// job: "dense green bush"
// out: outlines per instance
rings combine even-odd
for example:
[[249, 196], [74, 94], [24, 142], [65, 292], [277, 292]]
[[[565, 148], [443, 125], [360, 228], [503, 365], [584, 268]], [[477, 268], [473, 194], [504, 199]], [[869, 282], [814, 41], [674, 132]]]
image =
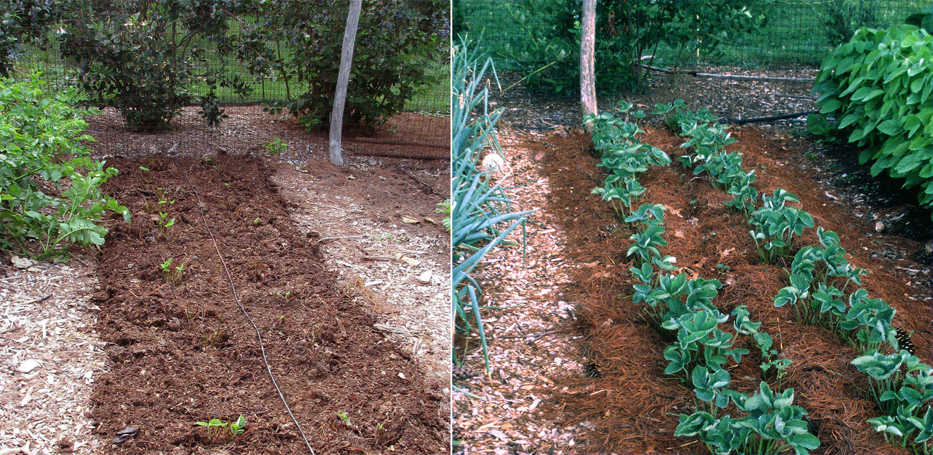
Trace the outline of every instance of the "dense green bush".
[[881, 6], [878, 0], [831, 0], [818, 5], [818, 14], [824, 26], [825, 34], [830, 45], [835, 46], [849, 41], [859, 27], [877, 27], [880, 22], [879, 17]]
[[873, 162], [870, 170], [873, 177], [886, 170], [891, 177], [904, 179], [904, 188], [919, 187], [919, 200], [921, 205], [933, 209], [933, 96], [933, 36], [914, 25], [898, 25], [885, 30], [860, 29], [849, 42], [839, 47], [824, 60], [814, 89], [819, 95], [820, 115], [809, 118], [811, 132], [818, 134], [840, 133], [848, 142], [858, 145], [862, 150], [858, 157], [861, 164]]
[[74, 106], [82, 100], [73, 89], [50, 93], [41, 79], [36, 75], [30, 80], [18, 82], [0, 78], [0, 249], [38, 256], [43, 258], [62, 254], [69, 243], [85, 246], [103, 244], [108, 229], [97, 223], [106, 210], [121, 213], [128, 222], [129, 212], [111, 197], [101, 193], [100, 186], [117, 173], [117, 169], [104, 167], [104, 162], [91, 159], [87, 148], [82, 142], [93, 139], [84, 133], [87, 124], [81, 117], [91, 112]]
[[[250, 17], [260, 18], [242, 21], [237, 32], [228, 39], [235, 44], [236, 52], [242, 63], [256, 76], [264, 75], [283, 80], [290, 100], [283, 106], [309, 128], [328, 125], [332, 100], [335, 90], [348, 2], [341, 0], [300, 0], [288, 2], [254, 2], [249, 11]], [[425, 84], [429, 75], [428, 69], [441, 63], [446, 53], [445, 38], [447, 2], [439, 0], [364, 0], [357, 34], [344, 120], [352, 124], [377, 124], [401, 110], [417, 89]]]
[[[72, 0], [67, 9], [61, 48], [63, 56], [72, 60], [82, 69], [81, 85], [93, 97], [96, 104], [118, 108], [131, 130], [156, 130], [168, 127], [172, 118], [180, 112], [182, 106], [199, 103], [204, 107], [208, 124], [217, 124], [223, 114], [217, 106], [214, 90], [220, 83], [245, 91], [242, 81], [232, 80], [221, 65], [208, 65], [210, 57], [216, 50], [212, 43], [220, 42], [229, 25], [228, 19], [236, 13], [231, 2], [223, 0], [134, 0], [123, 2]], [[196, 97], [189, 88], [196, 82], [203, 82], [210, 88], [204, 97]]]
[[[613, 91], [630, 88], [637, 84], [640, 72], [633, 66], [643, 55], [654, 53], [661, 42], [675, 49], [701, 49], [711, 54], [722, 44], [759, 23], [760, 17], [754, 15], [746, 6], [752, 4], [761, 5], [768, 2], [747, 0], [703, 1], [684, 2], [675, 0], [600, 0], [597, 10], [596, 39], [596, 81], [598, 89]], [[545, 67], [527, 78], [528, 87], [562, 95], [575, 93], [579, 84], [579, 61], [581, 9], [578, 0], [521, 0], [507, 3], [506, 9], [518, 27], [506, 39], [505, 49], [499, 51], [505, 59], [516, 62], [518, 71], [527, 74]]]
[[26, 41], [34, 40], [43, 36], [49, 26], [56, 18], [58, 13], [57, 2], [50, 0], [5, 0], [0, 8], [0, 76], [9, 76], [11, 68], [10, 56], [16, 45]]

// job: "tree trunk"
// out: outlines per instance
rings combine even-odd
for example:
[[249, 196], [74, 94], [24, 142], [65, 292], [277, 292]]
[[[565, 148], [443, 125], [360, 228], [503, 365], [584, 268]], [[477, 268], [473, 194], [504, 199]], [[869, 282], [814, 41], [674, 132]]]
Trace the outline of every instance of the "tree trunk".
[[595, 40], [596, 6], [597, 0], [583, 0], [583, 9], [581, 33], [580, 74], [580, 88], [582, 112], [584, 117], [588, 114], [597, 114], [597, 102], [595, 86]]
[[336, 90], [330, 122], [329, 141], [329, 156], [332, 163], [339, 166], [344, 166], [341, 143], [343, 118], [348, 84], [356, 36], [361, 10], [361, 0], [350, 0], [349, 10], [342, 47]]

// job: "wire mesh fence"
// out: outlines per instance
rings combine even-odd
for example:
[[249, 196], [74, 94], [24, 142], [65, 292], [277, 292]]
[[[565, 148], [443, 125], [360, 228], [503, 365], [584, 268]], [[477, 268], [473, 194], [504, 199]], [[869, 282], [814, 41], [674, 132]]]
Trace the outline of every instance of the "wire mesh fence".
[[[704, 53], [689, 45], [675, 49], [662, 42], [655, 52], [655, 62], [676, 66], [705, 65], [731, 65], [747, 67], [817, 66], [821, 60], [844, 36], [860, 26], [885, 27], [902, 22], [908, 16], [931, 4], [930, 0], [768, 0], [747, 2], [752, 14], [765, 16], [762, 24], [750, 32], [736, 36], [720, 47], [716, 53]], [[549, 26], [543, 17], [535, 15], [534, 10], [546, 15], [551, 12], [541, 2], [534, 8], [516, 8], [515, 3], [495, 0], [454, 0], [454, 34], [467, 32], [474, 37], [481, 37], [480, 41], [494, 57], [502, 68], [511, 69], [516, 57], [512, 51], [512, 40], [516, 37], [533, 37], [538, 29]]]
[[[449, 125], [449, 69], [445, 57], [423, 62], [426, 75], [423, 82], [405, 102], [401, 112], [374, 128], [358, 129], [351, 128], [345, 131], [345, 140], [359, 139], [375, 144], [384, 143], [397, 148], [408, 144], [423, 150], [413, 155], [444, 157], [449, 155], [449, 127], [443, 128], [438, 125]], [[204, 59], [205, 63], [199, 70], [207, 74], [219, 70], [247, 82], [244, 91], [221, 86], [214, 89], [218, 104], [225, 107], [251, 105], [280, 106], [310, 90], [306, 82], [294, 80], [284, 80], [274, 75], [257, 75], [252, 73], [233, 57], [213, 54]], [[80, 64], [63, 57], [60, 41], [54, 31], [49, 31], [44, 38], [18, 44], [12, 47], [7, 60], [10, 64], [10, 77], [22, 79], [35, 72], [41, 73], [42, 77], [52, 88], [79, 87], [82, 69]], [[204, 80], [197, 79], [183, 89], [196, 102], [210, 91]], [[353, 97], [353, 80], [351, 79], [347, 97]], [[183, 129], [190, 129], [189, 120], [185, 120]], [[379, 152], [383, 155], [393, 155], [387, 152]], [[437, 33], [448, 34], [444, 29]]]

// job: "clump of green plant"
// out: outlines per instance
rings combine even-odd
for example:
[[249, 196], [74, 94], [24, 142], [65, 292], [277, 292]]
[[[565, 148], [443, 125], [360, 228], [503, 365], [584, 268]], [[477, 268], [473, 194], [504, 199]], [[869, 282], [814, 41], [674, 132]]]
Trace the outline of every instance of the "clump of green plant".
[[173, 217], [169, 218], [167, 213], [159, 211], [159, 218], [157, 222], [161, 230], [166, 231], [170, 228], [175, 225], [175, 218]]
[[169, 257], [164, 261], [159, 266], [162, 273], [166, 280], [172, 283], [177, 283], [181, 281], [186, 267], [187, 261], [172, 267], [173, 261], [173, 257]]
[[208, 432], [208, 439], [212, 442], [216, 442], [225, 439], [228, 434], [225, 430], [229, 429], [229, 437], [234, 438], [244, 433], [246, 429], [246, 420], [241, 414], [236, 421], [230, 422], [217, 418], [213, 418], [206, 421], [199, 421], [195, 422], [196, 425], [206, 428]]
[[750, 396], [729, 390], [728, 396], [739, 410], [747, 414], [742, 417], [733, 417], [726, 415], [719, 417], [710, 412], [698, 411], [689, 415], [681, 413], [675, 436], [688, 437], [697, 436], [704, 442], [711, 453], [719, 455], [727, 455], [732, 453], [779, 454], [791, 450], [798, 455], [808, 454], [810, 450], [819, 448], [819, 439], [810, 433], [804, 418], [807, 413], [802, 407], [793, 405], [794, 393], [793, 389], [787, 389], [780, 393], [775, 393], [765, 382], [761, 382], [758, 391]]
[[277, 155], [287, 150], [288, 146], [288, 143], [284, 141], [279, 137], [275, 137], [274, 139], [266, 143], [265, 143], [264, 147], [268, 153], [273, 155]]
[[645, 132], [628, 117], [643, 118], [645, 113], [639, 111], [632, 111], [633, 105], [623, 100], [617, 104], [614, 112], [604, 112], [598, 115], [589, 114], [584, 120], [592, 132], [594, 147], [600, 155], [599, 166], [605, 168], [609, 174], [604, 180], [603, 186], [592, 190], [592, 194], [597, 194], [615, 210], [620, 221], [630, 214], [636, 199], [643, 195], [645, 189], [638, 183], [637, 176], [647, 171], [651, 166], [666, 166], [670, 164], [670, 157], [660, 149], [641, 142], [637, 137]]
[[914, 25], [898, 25], [885, 29], [860, 28], [849, 41], [838, 47], [824, 59], [813, 90], [819, 95], [820, 114], [809, 117], [808, 124], [812, 133], [841, 139], [860, 148], [859, 161], [862, 165], [871, 162], [870, 172], [874, 176], [886, 171], [892, 178], [903, 179], [904, 188], [916, 187], [920, 204], [933, 212], [933, 101], [933, 85], [929, 76], [933, 71], [933, 37], [925, 30]]
[[85, 99], [72, 89], [50, 90], [40, 74], [35, 73], [29, 79], [17, 82], [7, 79], [0, 79], [0, 158], [0, 249], [40, 258], [56, 257], [66, 260], [68, 245], [103, 246], [108, 229], [100, 221], [108, 211], [122, 215], [126, 223], [131, 219], [129, 210], [101, 191], [101, 186], [118, 172], [115, 168], [105, 167], [105, 162], [92, 159], [85, 142], [94, 140], [84, 132], [87, 126], [83, 117], [96, 111], [76, 107]]
[[797, 197], [780, 187], [772, 195], [762, 194], [762, 206], [752, 213], [749, 222], [753, 227], [749, 232], [754, 241], [760, 257], [764, 262], [773, 263], [776, 258], [787, 256], [792, 246], [792, 240], [795, 235], [799, 236], [805, 228], [811, 228], [815, 225], [812, 216], [802, 209], [787, 205], [788, 202], [800, 202]]
[[909, 448], [916, 454], [930, 454], [932, 448], [928, 442], [933, 435], [933, 408], [929, 405], [933, 397], [933, 368], [925, 364], [917, 357], [902, 350], [891, 354], [883, 354], [877, 351], [870, 351], [850, 362], [860, 371], [868, 375], [871, 396], [885, 415], [869, 419], [875, 430], [884, 434], [887, 441], [896, 443], [902, 447]]

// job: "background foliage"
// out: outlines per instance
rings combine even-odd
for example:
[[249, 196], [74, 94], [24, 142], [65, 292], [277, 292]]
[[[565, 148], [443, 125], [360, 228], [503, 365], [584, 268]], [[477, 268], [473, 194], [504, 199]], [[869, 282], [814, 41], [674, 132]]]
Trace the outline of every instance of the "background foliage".
[[[816, 66], [844, 36], [849, 36], [870, 17], [871, 24], [883, 27], [902, 22], [909, 15], [929, 5], [929, 0], [749, 0], [745, 2], [716, 2], [710, 1], [688, 2], [656, 1], [617, 2], [625, 6], [632, 5], [633, 11], [644, 11], [645, 5], [666, 8], [665, 4], [676, 3], [676, 7], [693, 8], [700, 13], [699, 30], [690, 26], [691, 16], [685, 15], [686, 25], [675, 16], [670, 18], [682, 32], [667, 40], [663, 32], [657, 48], [645, 47], [654, 57], [655, 65], [684, 67], [700, 64], [754, 67], [771, 66], [784, 68], [799, 65]], [[509, 48], [512, 41], [528, 38], [528, 47], [536, 46], [538, 30], [548, 30], [553, 25], [546, 16], [552, 14], [545, 7], [561, 3], [555, 0], [527, 3], [534, 8], [511, 6], [518, 2], [502, 2], [494, 0], [454, 0], [453, 7], [455, 33], [468, 31], [475, 36], [482, 36], [486, 46], [501, 70], [515, 70], [526, 74], [536, 68], [525, 70], [512, 60], [515, 47]], [[752, 15], [751, 28], [746, 24], [736, 29], [720, 26], [718, 17], [705, 18], [720, 11], [716, 9], [727, 6], [746, 6]], [[663, 15], [638, 15], [647, 18], [638, 24], [641, 28], [662, 30], [663, 24], [650, 21], [652, 17], [666, 19]], [[629, 13], [614, 13], [617, 32]], [[623, 65], [609, 71], [627, 72], [629, 68]], [[601, 1], [597, 9], [604, 9]], [[730, 17], [723, 17], [722, 21], [727, 22]]]
[[93, 139], [83, 133], [87, 125], [82, 116], [92, 112], [75, 106], [83, 100], [75, 90], [49, 91], [45, 82], [37, 75], [26, 81], [16, 82], [9, 79], [0, 79], [0, 249], [44, 257], [62, 255], [69, 244], [84, 246], [103, 244], [107, 228], [98, 223], [106, 211], [121, 213], [127, 221], [130, 214], [111, 197], [101, 193], [100, 186], [117, 173], [116, 169], [105, 167], [104, 162], [90, 159], [88, 148], [81, 142]]
[[[236, 55], [253, 75], [274, 74], [285, 82], [287, 90], [296, 92], [283, 106], [309, 127], [328, 124], [331, 101], [336, 85], [343, 33], [348, 3], [340, 0], [301, 0], [289, 2], [254, 2], [248, 15], [259, 19], [242, 21], [238, 31], [229, 39], [236, 44]], [[429, 75], [427, 71], [431, 64], [443, 61], [444, 44], [436, 30], [444, 25], [446, 4], [439, 0], [365, 0], [363, 6], [356, 42], [345, 119], [352, 124], [377, 123], [399, 111]]]
[[[655, 52], [662, 41], [682, 54], [688, 49], [687, 44], [712, 52], [736, 34], [746, 32], [761, 21], [762, 16], [747, 8], [751, 2], [744, 0], [679, 2], [671, 0], [661, 1], [606, 0], [599, 3], [597, 8], [596, 81], [599, 90], [616, 90], [630, 88], [637, 83], [639, 71], [634, 65], [643, 54]], [[514, 21], [514, 31], [507, 33], [496, 53], [514, 65], [514, 69], [526, 74], [549, 65], [546, 69], [531, 75], [527, 81], [528, 86], [561, 95], [574, 93], [579, 82], [579, 62], [580, 6], [577, 0], [522, 0], [503, 4], [503, 13]], [[481, 27], [463, 17], [461, 4], [457, 13], [465, 21], [457, 25], [466, 28]]]
[[[110, 0], [66, 0], [60, 1], [18, 0], [15, 11], [0, 12], [0, 65], [18, 67], [21, 76], [30, 62], [41, 62], [46, 74], [59, 73], [66, 84], [79, 82], [96, 105], [118, 107], [131, 128], [141, 130], [165, 128], [183, 105], [201, 104], [206, 122], [213, 125], [224, 117], [219, 103], [263, 101], [287, 108], [308, 126], [326, 125], [333, 94], [346, 14], [346, 2], [335, 0], [267, 1], [259, 0], [131, 0], [123, 3]], [[449, 33], [445, 3], [440, 0], [368, 0], [364, 3], [348, 100], [347, 123], [375, 124], [404, 109], [428, 112], [446, 112], [449, 81], [445, 42]]]
[[[73, 61], [81, 70], [80, 85], [92, 95], [98, 105], [118, 108], [129, 126], [133, 130], [154, 130], [166, 128], [182, 106], [198, 103], [205, 107], [205, 116], [210, 124], [215, 124], [221, 119], [213, 91], [218, 83], [233, 84], [238, 81], [225, 79], [223, 68], [207, 68], [208, 54], [213, 51], [210, 41], [222, 42], [228, 26], [227, 18], [237, 12], [227, 0], [134, 0], [123, 2], [95, 1], [75, 1], [62, 9], [64, 28], [61, 37], [62, 54]], [[205, 82], [212, 89], [198, 100], [188, 89], [195, 80]]]
[[859, 160], [862, 164], [873, 162], [870, 170], [873, 176], [886, 172], [892, 177], [904, 179], [904, 187], [919, 187], [919, 203], [933, 210], [933, 36], [924, 30], [913, 25], [899, 25], [884, 30], [860, 29], [849, 42], [837, 48], [824, 62], [814, 89], [819, 95], [820, 113], [831, 117], [813, 116], [809, 121], [812, 132], [823, 134], [840, 133], [844, 140], [858, 145], [861, 150]]

